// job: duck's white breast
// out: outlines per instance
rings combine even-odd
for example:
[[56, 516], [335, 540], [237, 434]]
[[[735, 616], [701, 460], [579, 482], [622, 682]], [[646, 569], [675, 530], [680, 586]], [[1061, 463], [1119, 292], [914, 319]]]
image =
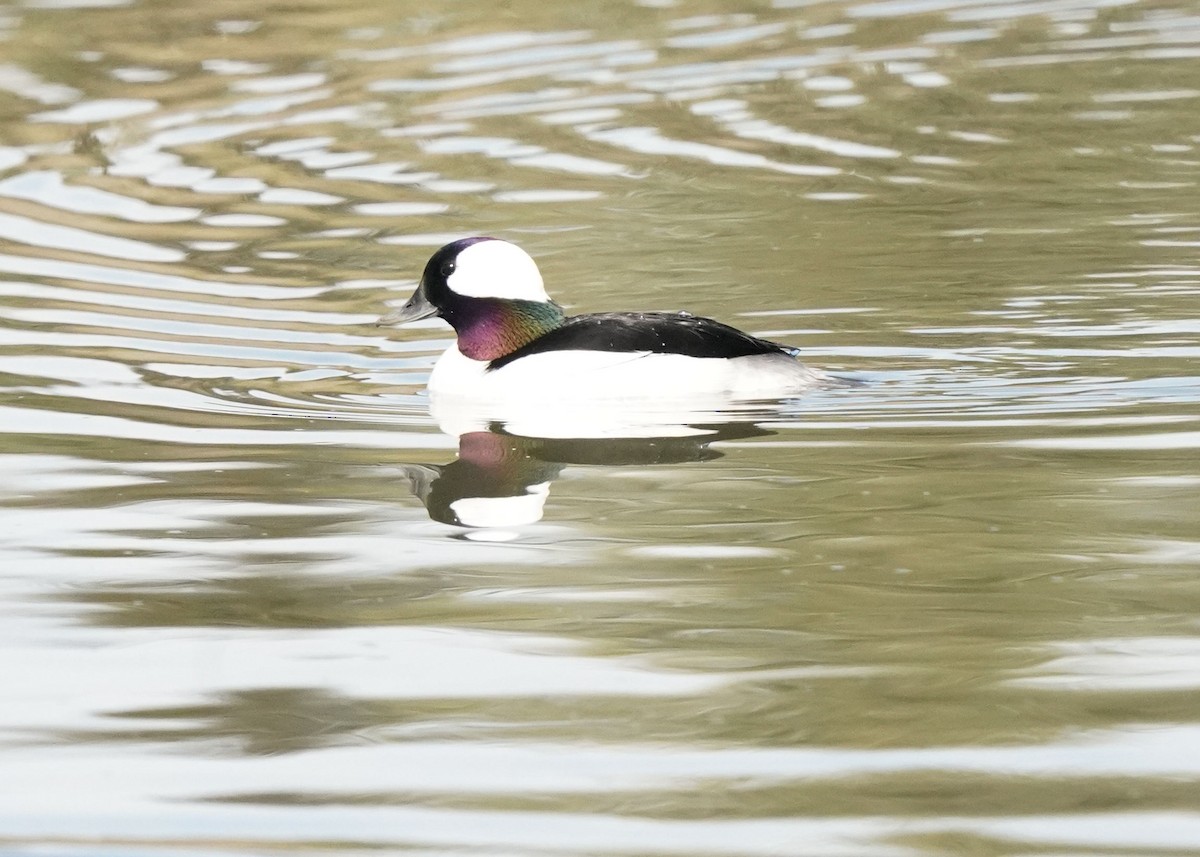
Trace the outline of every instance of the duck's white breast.
[[699, 358], [663, 353], [563, 350], [533, 354], [489, 372], [486, 362], [469, 359], [453, 346], [440, 357], [427, 384], [432, 394], [471, 397], [487, 402], [511, 399], [555, 401], [588, 399], [683, 400], [699, 396], [738, 399], [765, 399], [795, 396], [819, 385], [824, 376], [787, 355], [776, 354], [729, 358]]

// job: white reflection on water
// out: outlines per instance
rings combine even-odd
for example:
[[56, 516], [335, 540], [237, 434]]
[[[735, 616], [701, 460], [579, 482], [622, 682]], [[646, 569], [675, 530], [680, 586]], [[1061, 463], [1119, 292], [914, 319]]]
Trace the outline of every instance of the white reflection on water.
[[58, 173], [46, 170], [21, 173], [0, 181], [0, 196], [28, 200], [72, 212], [107, 216], [139, 223], [164, 223], [185, 221], [195, 218], [200, 212], [199, 208], [155, 205], [136, 198], [93, 187], [68, 185]]
[[[293, 808], [229, 806], [144, 811], [107, 797], [89, 816], [65, 818], [51, 808], [36, 807], [15, 817], [0, 816], [0, 824], [21, 838], [122, 839], [122, 832], [136, 827], [145, 839], [205, 843], [205, 833], [219, 827], [224, 838], [250, 840], [254, 847], [276, 847], [300, 839], [312, 841], [333, 840], [378, 847], [392, 845], [406, 849], [416, 846], [462, 849], [478, 849], [492, 857], [514, 848], [514, 855], [533, 852], [641, 854], [718, 854], [793, 857], [798, 853], [818, 853], [832, 857], [906, 857], [915, 853], [910, 847], [886, 845], [887, 836], [911, 829], [911, 825], [870, 818], [828, 819], [699, 820], [682, 821], [571, 813], [452, 811], [395, 806], [380, 808], [326, 806], [297, 813]], [[113, 757], [103, 756], [86, 760], [94, 767], [104, 767]]]
[[33, 114], [29, 117], [31, 121], [70, 124], [84, 124], [119, 120], [152, 112], [159, 108], [158, 102], [144, 99], [104, 99], [79, 102], [63, 109]]
[[1200, 448], [1200, 431], [1184, 431], [1174, 430], [1169, 432], [1113, 435], [1099, 435], [1076, 437], [1048, 438], [1031, 438], [1013, 441], [1011, 445], [1025, 448], [1095, 451], [1148, 450], [1189, 450]]
[[[48, 732], [112, 726], [115, 713], [126, 709], [131, 696], [146, 710], [196, 704], [216, 695], [277, 688], [319, 688], [345, 697], [407, 699], [597, 694], [668, 696], [702, 693], [739, 677], [656, 669], [640, 660], [589, 657], [571, 650], [580, 648], [560, 639], [439, 627], [383, 627], [316, 630], [194, 629], [166, 638], [157, 628], [124, 629], [117, 643], [105, 629], [40, 627], [16, 621], [8, 633], [0, 667], [5, 675], [20, 680], [22, 695], [0, 715], [0, 727], [11, 739], [39, 741], [28, 729], [35, 722]], [[533, 551], [528, 547], [499, 545], [486, 548], [517, 560]], [[78, 676], [66, 701], [60, 677], [68, 672]], [[465, 541], [456, 548], [461, 560], [475, 553]], [[369, 751], [404, 754], [403, 745]], [[179, 780], [186, 793], [196, 788], [186, 775]], [[459, 763], [452, 766], [466, 776], [472, 767]], [[399, 764], [413, 775], [427, 776], [418, 769]], [[504, 756], [517, 752], [510, 748], [499, 751]], [[329, 773], [339, 768], [335, 759]]]
[[269, 300], [281, 298], [301, 298], [323, 293], [325, 287], [277, 287], [252, 282], [238, 283], [196, 279], [176, 274], [166, 274], [126, 267], [108, 266], [70, 261], [0, 254], [0, 270], [23, 275], [82, 281], [94, 284], [129, 286], [138, 288], [176, 292], [188, 292], [203, 296]]
[[[758, 820], [670, 820], [564, 813], [452, 811], [403, 807], [369, 808], [338, 806], [296, 813], [291, 807], [201, 807], [144, 813], [118, 805], [82, 818], [55, 819], [53, 808], [1, 821], [24, 837], [123, 839], [120, 832], [135, 826], [150, 840], [174, 840], [184, 834], [187, 844], [206, 842], [205, 832], [217, 826], [231, 838], [252, 840], [258, 847], [271, 847], [300, 838], [382, 845], [419, 846], [462, 849], [480, 849], [491, 857], [507, 853], [496, 849], [516, 849], [514, 855], [551, 849], [562, 853], [667, 854], [745, 854], [785, 857], [811, 853], [841, 857], [907, 857], [924, 851], [892, 841], [925, 834], [971, 834], [1045, 848], [1046, 843], [1066, 848], [1189, 848], [1200, 839], [1200, 815], [1185, 812], [1110, 813], [1099, 819], [1092, 813], [1034, 817], [1029, 819], [951, 818], [944, 821], [894, 820], [869, 817], [762, 819]], [[91, 759], [97, 767], [111, 761], [111, 756]]]
[[[1012, 679], [1013, 683], [1025, 686], [1057, 689], [1141, 691], [1200, 688], [1200, 637], [1139, 637], [1135, 638], [1085, 641], [1068, 641], [1053, 645], [1051, 650], [1055, 656], [1030, 675]], [[1172, 556], [1161, 557], [1161, 561], [1176, 562], [1197, 557], [1200, 546], [1193, 543], [1183, 547]]]
[[631, 127], [605, 128], [595, 127], [579, 129], [588, 139], [620, 147], [636, 153], [671, 156], [694, 159], [719, 166], [768, 169], [792, 175], [815, 176], [832, 176], [842, 172], [834, 167], [786, 163], [778, 162], [755, 153], [749, 153], [723, 146], [666, 137], [657, 129], [650, 127]]
[[0, 213], [0, 239], [38, 247], [76, 251], [132, 261], [165, 263], [182, 261], [186, 256], [182, 251], [145, 242], [112, 236], [73, 227], [57, 225], [19, 215]]
[[[317, 423], [306, 431], [286, 427], [274, 430], [209, 427], [182, 427], [111, 416], [84, 413], [72, 414], [0, 406], [0, 431], [38, 434], [48, 438], [56, 436], [105, 438], [172, 443], [184, 442], [218, 446], [264, 444], [286, 446], [330, 445], [394, 450], [399, 442], [410, 449], [444, 449], [453, 446], [453, 439], [434, 434], [399, 434], [392, 430], [339, 429]], [[241, 411], [237, 408], [220, 408], [209, 402], [201, 408], [208, 411]], [[398, 424], [411, 423], [411, 417], [399, 416], [393, 420]], [[381, 416], [377, 421], [385, 425], [387, 420]]]
[[[490, 794], [511, 795], [515, 784], [528, 793], [595, 793], [706, 783], [849, 774], [856, 769], [853, 752], [820, 754], [739, 751], [677, 752], [650, 747], [496, 746], [417, 741], [404, 744], [325, 749], [256, 759], [184, 758], [110, 753], [91, 747], [66, 747], [55, 751], [54, 777], [25, 750], [11, 750], [11, 772], [26, 786], [12, 810], [0, 816], [6, 830], [19, 837], [121, 837], [136, 828], [140, 840], [202, 841], [215, 824], [225, 838], [246, 838], [262, 844], [301, 839], [467, 847], [557, 849], [570, 853], [687, 853], [789, 855], [808, 853], [871, 855], [915, 852], [891, 841], [903, 835], [956, 832], [1082, 847], [1191, 847], [1200, 832], [1200, 814], [1184, 812], [1035, 815], [1015, 818], [967, 817], [893, 819], [863, 816], [750, 819], [659, 819], [607, 814], [422, 808], [409, 805], [414, 797], [467, 791], [478, 798]], [[1172, 763], [1174, 743], [1134, 741], [1110, 748], [1125, 758], [1150, 753], [1152, 762], [1133, 767], [1186, 775], [1188, 769]], [[1060, 764], [1075, 775], [1090, 771], [1052, 748], [1005, 748], [1018, 759], [1048, 751], [1051, 760], [1005, 766], [1011, 772], [1051, 773]], [[295, 787], [316, 774], [320, 777], [321, 810], [296, 813], [288, 804], [307, 795]], [[867, 766], [913, 772], [939, 761], [910, 755]], [[977, 750], [967, 750], [960, 762], [952, 749], [945, 760], [950, 770], [969, 770]], [[64, 813], [63, 801], [77, 789], [86, 798]], [[355, 806], [364, 794], [388, 802], [383, 806]], [[1196, 735], [1165, 736], [1195, 743]], [[391, 791], [401, 798], [398, 804], [386, 799]], [[209, 784], [200, 795], [196, 783]], [[64, 794], [64, 778], [73, 790]]]

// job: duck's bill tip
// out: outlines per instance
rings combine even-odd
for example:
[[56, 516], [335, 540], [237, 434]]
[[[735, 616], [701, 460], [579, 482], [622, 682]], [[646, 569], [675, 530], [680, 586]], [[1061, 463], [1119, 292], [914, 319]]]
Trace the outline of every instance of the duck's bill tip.
[[403, 324], [431, 317], [437, 314], [437, 308], [431, 303], [427, 301], [421, 293], [417, 291], [404, 305], [385, 314], [376, 322], [376, 326], [391, 326]]

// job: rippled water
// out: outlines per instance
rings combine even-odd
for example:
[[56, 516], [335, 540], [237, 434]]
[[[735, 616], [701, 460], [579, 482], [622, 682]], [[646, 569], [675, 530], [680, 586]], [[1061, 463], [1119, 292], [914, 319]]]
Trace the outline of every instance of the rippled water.
[[[1189, 4], [1115, 0], [591, 3], [577, 4], [148, 3], [28, 0], [0, 14], [0, 677], [0, 851], [17, 854], [265, 853], [882, 855], [989, 854], [1200, 854], [1200, 469], [1200, 313], [1200, 18]], [[408, 293], [433, 247], [470, 233], [517, 240], [540, 261], [550, 292], [573, 311], [688, 308], [802, 348], [809, 362], [852, 380], [764, 414], [712, 415], [701, 429], [614, 440], [517, 424], [455, 436], [441, 432], [421, 391], [449, 330], [434, 323], [394, 332], [373, 322]]]

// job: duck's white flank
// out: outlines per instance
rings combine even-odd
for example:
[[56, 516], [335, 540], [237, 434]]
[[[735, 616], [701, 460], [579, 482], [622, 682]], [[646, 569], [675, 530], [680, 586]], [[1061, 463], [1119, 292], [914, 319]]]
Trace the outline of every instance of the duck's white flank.
[[539, 270], [533, 259], [516, 245], [496, 240], [486, 240], [466, 247], [457, 255], [455, 269], [445, 281], [453, 292], [461, 296], [524, 300], [540, 302], [550, 302]]
[[453, 345], [438, 359], [428, 383], [429, 393], [491, 401], [514, 398], [557, 402], [584, 399], [667, 401], [703, 396], [750, 400], [765, 400], [794, 396], [821, 383], [823, 374], [782, 353], [731, 358], [696, 358], [676, 354], [564, 350], [532, 354], [490, 372], [486, 362], [468, 358]]

